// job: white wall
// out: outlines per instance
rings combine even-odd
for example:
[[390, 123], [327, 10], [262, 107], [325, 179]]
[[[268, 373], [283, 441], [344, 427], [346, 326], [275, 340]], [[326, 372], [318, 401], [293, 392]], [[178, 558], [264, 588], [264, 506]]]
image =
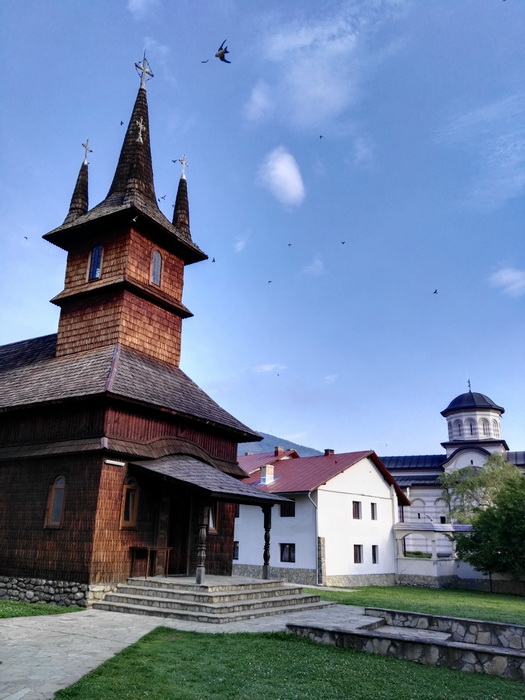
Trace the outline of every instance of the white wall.
[[[390, 488], [370, 459], [366, 458], [331, 480], [318, 490], [319, 518], [319, 536], [325, 538], [326, 567], [326, 576], [335, 576], [395, 573], [395, 549], [393, 526], [397, 509], [397, 498], [392, 496]], [[359, 564], [354, 563], [354, 544], [363, 545], [363, 562]], [[353, 501], [361, 502], [361, 520], [353, 518]], [[378, 545], [378, 564], [372, 564], [372, 545]], [[377, 520], [371, 520], [371, 502], [377, 503]]]

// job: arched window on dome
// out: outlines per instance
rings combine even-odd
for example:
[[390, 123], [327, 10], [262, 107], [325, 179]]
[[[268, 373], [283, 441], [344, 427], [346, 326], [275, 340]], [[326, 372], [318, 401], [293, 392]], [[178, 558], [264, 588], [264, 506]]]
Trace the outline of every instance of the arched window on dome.
[[162, 259], [161, 253], [157, 250], [153, 250], [151, 260], [151, 282], [159, 287], [161, 283]]
[[447, 425], [448, 427], [448, 434], [449, 440], [452, 440], [453, 438], [453, 423], [450, 421], [449, 420]]
[[463, 436], [463, 428], [462, 423], [459, 419], [454, 422], [454, 430], [456, 439], [461, 439]]
[[490, 428], [489, 421], [486, 419], [482, 419], [481, 424], [482, 422], [482, 432], [484, 437], [489, 437], [490, 435]]
[[499, 438], [500, 436], [499, 430], [499, 426], [498, 421], [494, 419], [492, 422], [493, 431], [494, 437]]
[[476, 435], [476, 426], [474, 420], [470, 419], [468, 419], [466, 423], [466, 427], [467, 437], [475, 437]]

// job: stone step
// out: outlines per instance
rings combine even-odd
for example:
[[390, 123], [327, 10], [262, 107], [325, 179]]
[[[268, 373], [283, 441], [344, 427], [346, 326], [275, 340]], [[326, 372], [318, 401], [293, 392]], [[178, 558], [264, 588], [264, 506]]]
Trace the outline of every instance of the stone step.
[[[142, 585], [142, 580], [140, 584], [136, 583], [118, 584], [116, 593], [144, 597], [153, 597], [161, 599], [192, 601], [202, 604], [238, 601], [245, 601], [288, 596], [292, 597], [302, 594], [302, 587], [293, 585], [285, 586], [271, 586], [243, 589], [237, 587], [233, 590], [220, 591], [198, 590], [189, 590], [185, 587], [174, 588], [170, 587]], [[320, 596], [315, 596], [318, 601]]]
[[[185, 611], [208, 614], [221, 615], [252, 610], [252, 609], [265, 610], [276, 607], [282, 608], [287, 606], [294, 609], [299, 605], [313, 605], [320, 601], [319, 596], [304, 594], [290, 596], [272, 597], [261, 599], [244, 601], [240, 600], [229, 602], [213, 602], [209, 603], [171, 598], [135, 595], [117, 592], [106, 595], [104, 602], [112, 604], [136, 605], [158, 609], [176, 611]], [[98, 603], [94, 603], [94, 607], [99, 608]]]
[[[437, 642], [437, 643], [446, 641], [451, 638], [451, 634], [446, 632], [433, 631], [431, 630], [389, 625], [385, 625], [376, 628], [382, 637], [389, 638], [393, 638], [406, 641], [414, 641]], [[367, 627], [367, 629], [375, 629], [373, 628]]]
[[175, 577], [164, 577], [146, 578], [134, 577], [127, 579], [127, 583], [131, 585], [137, 585], [156, 588], [167, 588], [173, 590], [177, 590], [201, 592], [205, 591], [211, 593], [243, 590], [244, 591], [263, 588], [288, 587], [293, 586], [293, 584], [289, 584], [282, 580], [277, 579], [265, 580], [255, 579], [252, 581], [229, 583], [210, 583], [198, 584], [193, 582], [189, 583], [186, 577], [182, 580]]
[[314, 603], [300, 603], [292, 606], [288, 605], [262, 608], [254, 606], [247, 610], [219, 614], [215, 613], [195, 612], [179, 610], [172, 610], [146, 605], [111, 602], [105, 600], [94, 603], [93, 607], [97, 609], [125, 613], [138, 614], [203, 623], [220, 624], [239, 621], [272, 615], [286, 614], [330, 607], [333, 603], [322, 602]]

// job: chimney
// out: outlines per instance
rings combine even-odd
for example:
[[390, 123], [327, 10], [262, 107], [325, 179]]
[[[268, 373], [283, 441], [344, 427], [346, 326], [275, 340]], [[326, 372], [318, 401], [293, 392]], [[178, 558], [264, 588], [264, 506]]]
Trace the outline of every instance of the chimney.
[[276, 456], [276, 457], [281, 455], [285, 452], [284, 447], [280, 446], [276, 446], [274, 452], [274, 456]]
[[261, 466], [260, 471], [261, 476], [260, 481], [261, 484], [271, 484], [274, 480], [274, 465], [268, 465], [270, 464]]
[[333, 449], [325, 449], [324, 451], [324, 455], [327, 456], [335, 454]]
[[252, 452], [245, 452], [245, 456], [249, 456], [255, 454]]

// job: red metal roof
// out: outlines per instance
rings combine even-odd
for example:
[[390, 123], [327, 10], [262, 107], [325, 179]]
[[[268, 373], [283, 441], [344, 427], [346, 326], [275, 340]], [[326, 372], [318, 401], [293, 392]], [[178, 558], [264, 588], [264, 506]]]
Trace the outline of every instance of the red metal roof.
[[[276, 456], [272, 453], [255, 454], [237, 458], [240, 465], [245, 471], [250, 471], [250, 476], [242, 481], [270, 493], [277, 493], [284, 494], [288, 493], [309, 492], [315, 490], [337, 475], [353, 466], [363, 459], [368, 458], [372, 461], [388, 484], [394, 486], [400, 505], [410, 505], [409, 500], [373, 450], [308, 457], [301, 457], [294, 459], [272, 461]], [[255, 457], [258, 457], [258, 467], [269, 463], [274, 465], [274, 481], [268, 484], [260, 485], [260, 473], [255, 467]], [[244, 461], [252, 457], [252, 468], [248, 470]]]

